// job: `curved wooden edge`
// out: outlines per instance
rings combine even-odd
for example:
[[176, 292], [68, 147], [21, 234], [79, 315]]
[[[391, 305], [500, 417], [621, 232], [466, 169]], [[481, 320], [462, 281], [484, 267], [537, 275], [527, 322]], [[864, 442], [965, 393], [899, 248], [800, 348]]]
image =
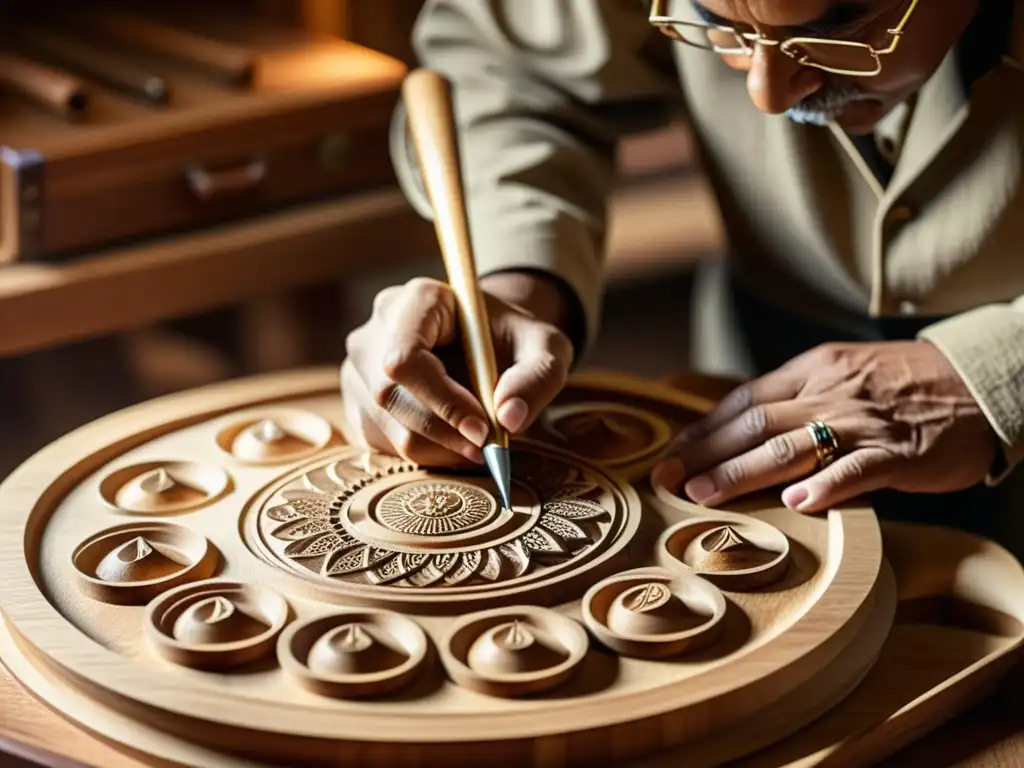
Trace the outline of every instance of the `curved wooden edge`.
[[[155, 768], [199, 768], [252, 768], [252, 764], [241, 761], [213, 765], [210, 761], [212, 754], [188, 744], [184, 745], [184, 762], [167, 756], [161, 748], [166, 742], [166, 737], [70, 687], [43, 664], [34, 662], [30, 655], [23, 653], [0, 613], [0, 655], [4, 660], [2, 669], [25, 696], [53, 721], [53, 727], [46, 728], [46, 739], [71, 738], [73, 744], [62, 754], [54, 754], [36, 745], [10, 741], [16, 756], [37, 762], [25, 763], [35, 768]], [[123, 740], [106, 736], [106, 732], [129, 734], [141, 728], [146, 730], [149, 742], [158, 747], [152, 754], [144, 754]], [[62, 710], [54, 708], [53, 701], [62, 701]], [[65, 757], [72, 752], [81, 762]], [[108, 722], [114, 722], [114, 729], [102, 727]], [[4, 745], [0, 743], [0, 756], [4, 755]], [[0, 766], [8, 766], [0, 759]], [[51, 754], [55, 760], [48, 763]]]
[[901, 582], [901, 599], [925, 598], [942, 594], [949, 594], [973, 601], [1018, 620], [1024, 625], [1024, 565], [1003, 546], [992, 540], [950, 527], [883, 521], [881, 527], [886, 554]]
[[[737, 768], [805, 768], [820, 765], [850, 766], [873, 765], [923, 738], [992, 694], [1015, 667], [1019, 670], [1024, 642], [1024, 622], [1010, 628], [989, 615], [1007, 635], [1008, 642], [892, 710], [888, 708], [886, 691], [902, 682], [872, 668], [849, 702], [809, 723], [805, 729], [738, 763]], [[881, 528], [887, 563], [894, 575], [900, 603], [925, 597], [960, 598], [980, 608], [1007, 612], [1006, 616], [1019, 621], [1024, 607], [1024, 567], [1007, 550], [990, 540], [948, 527], [882, 521]], [[842, 739], [837, 741], [826, 734], [842, 732]], [[916, 690], [911, 671], [911, 690]], [[883, 693], [872, 699], [872, 691]]]
[[[121, 453], [129, 447], [182, 426], [212, 419], [231, 410], [262, 403], [328, 394], [339, 386], [337, 369], [332, 367], [234, 381], [203, 389], [203, 411], [195, 409], [195, 390], [150, 401], [94, 422], [47, 446], [0, 488], [0, 504], [7, 500], [12, 508], [24, 510], [24, 515], [38, 514], [96, 464], [97, 454], [90, 454], [87, 461], [81, 454], [81, 445], [93, 444], [101, 435], [107, 446], [103, 453]], [[829, 578], [854, 590], [843, 599], [861, 604], [867, 599], [868, 586], [858, 584], [863, 574], [876, 574], [882, 557], [875, 516], [867, 510], [853, 510], [842, 515], [842, 523], [834, 528], [832, 546], [843, 547], [845, 534], [869, 526], [873, 531], [864, 546]], [[624, 392], [651, 399], [665, 398], [691, 408], [696, 401], [681, 392], [659, 387], [637, 377], [621, 374], [612, 375], [589, 373], [572, 379], [577, 386], [592, 386], [607, 392]], [[14, 604], [33, 581], [19, 542], [18, 552], [8, 551], [11, 556], [0, 560], [0, 571], [16, 586], [8, 596]], [[808, 673], [806, 666], [821, 653], [829, 653], [805, 639], [777, 657], [778, 664], [790, 663], [801, 670], [789, 669], [771, 679], [778, 680]], [[633, 717], [661, 717], [657, 691], [633, 701]], [[24, 489], [43, 486], [49, 488], [29, 510], [14, 501]], [[842, 617], [830, 614], [829, 607], [817, 603], [807, 618], [819, 615], [829, 624], [848, 624]], [[8, 615], [8, 630], [20, 644], [29, 642], [19, 634], [18, 615]], [[9, 527], [23, 528], [22, 514], [0, 522], [8, 531], [7, 541], [15, 541]], [[212, 706], [219, 702], [203, 701], [203, 689], [195, 687], [190, 695], [195, 707]], [[718, 674], [712, 695], [722, 697], [732, 685]], [[49, 604], [38, 604], [32, 611], [50, 611]], [[752, 674], [758, 666], [748, 660], [745, 667]], [[565, 724], [547, 723], [544, 728], [561, 729]], [[129, 436], [111, 442], [110, 435]], [[79, 683], [86, 686], [95, 681], [79, 679]]]
[[[518, 590], [525, 585], [532, 590], [543, 590], [551, 603], [567, 600], [577, 581], [603, 578], [599, 574], [611, 571], [622, 561], [627, 561], [628, 544], [609, 544], [609, 539], [603, 539], [602, 543], [583, 560], [577, 562], [580, 572], [566, 576], [566, 564], [553, 564], [537, 579], [503, 588], [471, 588], [449, 587], [449, 593], [444, 597], [391, 585], [369, 585], [348, 584], [340, 590], [328, 580], [310, 579], [303, 567], [279, 569], [274, 568], [275, 582], [283, 591], [304, 594], [324, 604], [369, 608], [386, 606], [393, 610], [441, 616], [493, 607], [513, 605], [520, 601]], [[624, 542], [631, 540], [641, 524], [642, 516], [631, 513], [641, 509], [643, 501], [637, 488], [610, 469], [574, 455], [561, 447], [524, 437], [513, 443], [516, 450], [530, 449], [536, 453], [562, 461], [570, 461], [609, 494], [609, 502], [618, 511], [612, 517], [612, 525]], [[348, 446], [297, 465], [263, 487], [250, 500], [251, 508], [262, 508], [303, 475], [334, 462], [358, 457], [367, 450], [359, 446]], [[249, 514], [240, 530], [242, 535], [267, 563], [281, 563], [279, 556], [260, 539], [257, 516]], [[408, 462], [413, 477], [422, 477], [428, 470]]]
[[[862, 606], [865, 623], [869, 630], [839, 655], [836, 667], [827, 679], [811, 678], [775, 704], [776, 717], [766, 718], [759, 714], [745, 719], [730, 730], [727, 740], [717, 730], [696, 741], [632, 762], [637, 768], [668, 768], [684, 764], [693, 768], [709, 768], [722, 763], [723, 757], [733, 759], [750, 752], [746, 745], [753, 743], [763, 747], [799, 731], [803, 724], [842, 702], [860, 683], [868, 673], [887, 637], [896, 591], [894, 580], [888, 565], [883, 562], [881, 577], [872, 591], [872, 599]], [[13, 659], [11, 672], [37, 696], [50, 700], [61, 699], [65, 710], [59, 717], [70, 717], [76, 726], [106, 745], [109, 739], [102, 734], [131, 733], [141, 737], [156, 764], [177, 768], [254, 768], [250, 761], [206, 750], [187, 741], [156, 730], [150, 724], [135, 720], [101, 700], [94, 699], [71, 687], [44, 664], [33, 664], [24, 654], [9, 655], [15, 641], [0, 618], [0, 653]], [[139, 754], [134, 746], [114, 742], [114, 748], [125, 750], [124, 764], [137, 765], [129, 755]], [[57, 764], [52, 768], [84, 768], [88, 766]], [[115, 764], [103, 763], [101, 768], [114, 768]]]
[[8, 739], [0, 739], [0, 764], [6, 768], [37, 768], [41, 766], [45, 768], [90, 768], [84, 763], [78, 762], [41, 748]]
[[[918, 740], [972, 704], [975, 699], [985, 694], [1005, 671], [1004, 664], [989, 664], [973, 673], [965, 672], [970, 678], [956, 684], [936, 687], [910, 705], [889, 717], [874, 730], [858, 733], [849, 740], [835, 757], [843, 756], [843, 764], [868, 764], [885, 758], [904, 746]], [[899, 552], [909, 556], [917, 552], [930, 562], [943, 565], [943, 571], [956, 574], [959, 568], [931, 545], [939, 540], [934, 537], [964, 544], [980, 543], [986, 552], [1001, 560], [1004, 550], [986, 540], [956, 530], [898, 523], [883, 523], [883, 535], [898, 562], [901, 558]], [[637, 768], [665, 768], [679, 764], [676, 750], [639, 762]], [[86, 703], [89, 716], [112, 716], [122, 721], [126, 727], [139, 727], [118, 714], [94, 712], [96, 703]], [[84, 768], [84, 765], [59, 758], [56, 762], [40, 762], [53, 768]], [[821, 762], [800, 760], [794, 764], [788, 761], [768, 763], [776, 768], [784, 764], [804, 766]], [[907, 596], [906, 577], [913, 572], [904, 568], [900, 592]], [[1024, 570], [1011, 556], [1006, 565], [1018, 571]], [[1024, 606], [1024, 590], [1018, 590], [1016, 599]], [[2, 625], [0, 621], [0, 646], [6, 643]], [[183, 755], [190, 753], [191, 748], [178, 742], [178, 747], [187, 749]], [[798, 732], [782, 743], [802, 737]], [[27, 759], [35, 759], [37, 752], [29, 752]], [[114, 763], [92, 763], [112, 768]], [[826, 711], [823, 716], [826, 721], [833, 715]], [[756, 758], [749, 765], [761, 765]], [[904, 558], [904, 566], [912, 562]], [[5, 747], [0, 741], [0, 751]]]

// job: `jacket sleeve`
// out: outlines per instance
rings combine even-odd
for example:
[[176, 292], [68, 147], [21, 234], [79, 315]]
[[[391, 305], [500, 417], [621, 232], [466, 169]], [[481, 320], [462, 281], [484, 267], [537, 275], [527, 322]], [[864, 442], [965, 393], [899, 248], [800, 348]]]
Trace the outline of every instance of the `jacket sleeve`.
[[987, 479], [990, 485], [999, 484], [1024, 458], [1024, 296], [1012, 303], [988, 305], [959, 314], [924, 329], [919, 336], [936, 345], [952, 363], [981, 407], [1002, 445], [1002, 455]]
[[[578, 303], [579, 321], [575, 341], [577, 361], [591, 344], [599, 326], [603, 291], [607, 201], [615, 181], [615, 150], [618, 139], [630, 132], [657, 126], [669, 120], [673, 100], [682, 102], [678, 79], [644, 52], [655, 31], [647, 22], [646, 3], [635, 0], [426, 0], [413, 32], [413, 45], [420, 65], [438, 71], [452, 82], [470, 229], [480, 276], [507, 270], [541, 271], [561, 281]], [[391, 128], [391, 151], [400, 186], [416, 210], [427, 219], [432, 217], [407, 134], [403, 107], [399, 105]]]

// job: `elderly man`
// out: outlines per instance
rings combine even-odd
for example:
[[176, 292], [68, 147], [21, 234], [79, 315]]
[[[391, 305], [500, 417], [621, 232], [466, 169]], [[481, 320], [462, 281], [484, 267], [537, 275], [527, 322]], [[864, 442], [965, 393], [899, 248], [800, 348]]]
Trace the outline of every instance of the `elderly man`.
[[[705, 330], [748, 349], [759, 374], [678, 439], [678, 456], [688, 476], [686, 491], [695, 501], [713, 506], [754, 490], [781, 487], [784, 504], [811, 513], [869, 493], [882, 514], [961, 525], [1015, 540], [1008, 530], [1024, 511], [996, 512], [1015, 498], [1024, 450], [1024, 204], [1023, 192], [1024, 80], [1018, 60], [1024, 45], [1024, 2], [1017, 0], [543, 0], [428, 0], [414, 34], [420, 61], [454, 82], [475, 246], [504, 370], [495, 395], [500, 420], [513, 434], [523, 431], [554, 396], [599, 329], [606, 202], [614, 181], [613, 151], [626, 132], [655, 125], [681, 108], [697, 139], [704, 168], [717, 197], [728, 237], [728, 272], [698, 295], [718, 313]], [[347, 410], [369, 445], [431, 464], [478, 463], [485, 430], [481, 407], [442, 361], [456, 336], [452, 295], [442, 283], [419, 279], [382, 292], [367, 323], [351, 335], [342, 375]], [[409, 199], [427, 214], [399, 111], [393, 132], [396, 166]], [[668, 37], [672, 50], [668, 68], [651, 41]]]

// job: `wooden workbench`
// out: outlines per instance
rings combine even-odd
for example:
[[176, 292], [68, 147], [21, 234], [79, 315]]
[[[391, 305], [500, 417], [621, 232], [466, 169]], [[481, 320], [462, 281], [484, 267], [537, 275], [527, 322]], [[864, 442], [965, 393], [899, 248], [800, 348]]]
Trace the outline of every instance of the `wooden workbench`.
[[[419, 217], [394, 185], [313, 204], [308, 204], [253, 218], [95, 252], [64, 261], [17, 263], [0, 267], [0, 358], [138, 328], [157, 322], [265, 297], [286, 294], [294, 288], [336, 282], [377, 268], [439, 259], [432, 225]], [[612, 200], [609, 228], [609, 281], [627, 279], [671, 269], [716, 252], [722, 243], [721, 225], [707, 183], [694, 171], [688, 137], [677, 125], [623, 142], [621, 164], [625, 181]]]
[[419, 255], [432, 246], [433, 230], [414, 213], [397, 188], [387, 188], [223, 226], [94, 254], [68, 262], [16, 264], [0, 268], [0, 356], [10, 356], [128, 329], [258, 297], [282, 293], [299, 286], [331, 281], [384, 254], [397, 262], [404, 256]]
[[[948, 723], [920, 737], [910, 746], [880, 763], [885, 768], [1011, 768], [1024, 765], [1024, 668], [1017, 666], [994, 694]], [[51, 767], [92, 766], [99, 768], [143, 768], [146, 764], [128, 757], [60, 717], [25, 691], [4, 669], [0, 666], [0, 766], [42, 765]], [[712, 401], [720, 398], [735, 385], [736, 381], [688, 373], [682, 373], [668, 378], [667, 383]], [[869, 673], [862, 685], [886, 685], [871, 677], [886, 674], [878, 670]]]

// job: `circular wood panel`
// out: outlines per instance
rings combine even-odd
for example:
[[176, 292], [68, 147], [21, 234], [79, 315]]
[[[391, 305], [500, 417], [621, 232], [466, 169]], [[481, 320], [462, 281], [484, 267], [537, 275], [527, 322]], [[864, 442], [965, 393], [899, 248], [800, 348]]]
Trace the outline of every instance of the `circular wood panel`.
[[[500, 757], [505, 764], [584, 764], [636, 757], [667, 746], [722, 738], [724, 755], [744, 752], [727, 734], [785, 697], [814, 695], [819, 712], [840, 700], [862, 668], [832, 672], [857, 642], [883, 635], [892, 613], [877, 599], [884, 572], [878, 523], [871, 509], [851, 507], [812, 517], [789, 512], [771, 494], [723, 509], [704, 509], [677, 497], [675, 479], [651, 471], [671, 434], [709, 404], [677, 392], [614, 375], [577, 376], [552, 408], [555, 416], [594, 410], [616, 419], [572, 420], [573, 440], [592, 427], [606, 444], [582, 450], [536, 433], [513, 444], [513, 509], [503, 511], [487, 474], [430, 471], [349, 445], [334, 372], [313, 371], [230, 383], [147, 403], [93, 423], [43, 449], [0, 486], [1, 611], [15, 644], [0, 647], [49, 681], [36, 689], [55, 709], [81, 721], [82, 698], [97, 702], [87, 726], [146, 754], [191, 765], [229, 765], [242, 759], [282, 764], [431, 764]], [[118, 489], [130, 485], [131, 504], [117, 504]], [[804, 724], [780, 721], [777, 739]]]

